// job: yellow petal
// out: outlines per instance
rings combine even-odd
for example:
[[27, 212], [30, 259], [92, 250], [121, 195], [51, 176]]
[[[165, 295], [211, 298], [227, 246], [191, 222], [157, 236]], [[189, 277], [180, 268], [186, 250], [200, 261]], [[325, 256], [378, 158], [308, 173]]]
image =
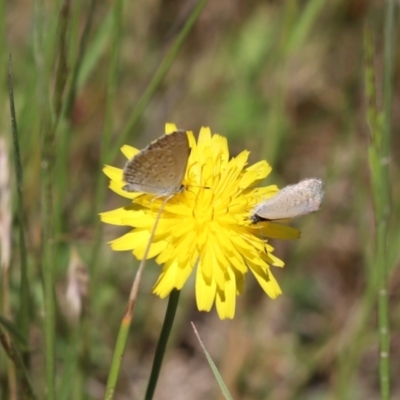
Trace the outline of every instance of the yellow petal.
[[103, 168], [103, 171], [104, 173], [109, 179], [117, 181], [123, 182], [123, 173], [122, 169], [107, 165], [106, 164]]
[[165, 126], [165, 132], [166, 134], [170, 134], [178, 130], [177, 126], [173, 123], [166, 123]]
[[223, 292], [218, 290], [216, 297], [216, 306], [218, 314], [221, 319], [232, 319], [235, 313], [236, 299], [236, 285], [235, 276], [233, 272], [228, 269], [226, 272], [225, 286]]
[[178, 267], [177, 263], [173, 263], [167, 266], [169, 267], [164, 269], [163, 270], [155, 285], [153, 289], [153, 293], [157, 295], [161, 298], [166, 298], [174, 288], [176, 276], [176, 272]]
[[140, 152], [140, 150], [128, 145], [124, 145], [121, 147], [121, 151], [126, 158], [129, 159], [133, 158], [134, 156]]
[[277, 282], [270, 271], [266, 271], [262, 269], [257, 265], [253, 264], [248, 265], [256, 278], [258, 282], [263, 289], [270, 298], [274, 299], [282, 294], [281, 290]]
[[210, 311], [212, 306], [214, 302], [216, 290], [216, 285], [215, 281], [211, 280], [204, 280], [204, 277], [200, 268], [197, 268], [196, 277], [196, 300], [197, 306], [200, 311]]
[[127, 213], [129, 216], [129, 211], [128, 211], [124, 208], [118, 208], [120, 209], [116, 209], [101, 213], [100, 214], [101, 221], [107, 223], [120, 226], [122, 226], [125, 224], [121, 221]]

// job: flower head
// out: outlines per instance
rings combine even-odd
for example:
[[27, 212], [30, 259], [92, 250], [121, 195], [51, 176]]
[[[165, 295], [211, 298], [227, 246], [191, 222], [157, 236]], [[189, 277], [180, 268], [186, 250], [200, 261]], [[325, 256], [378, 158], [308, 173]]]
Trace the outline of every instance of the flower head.
[[[233, 318], [235, 312], [236, 296], [243, 292], [245, 274], [250, 270], [269, 297], [275, 298], [282, 293], [271, 271], [271, 266], [283, 267], [284, 263], [273, 255], [273, 247], [267, 242], [267, 238], [293, 239], [300, 235], [295, 228], [266, 221], [254, 224], [250, 217], [256, 204], [273, 196], [279, 190], [275, 185], [256, 187], [272, 170], [265, 160], [247, 167], [248, 151], [244, 151], [230, 160], [227, 139], [217, 134], [212, 135], [210, 129], [202, 127], [197, 143], [192, 132], [187, 132], [191, 150], [183, 183], [185, 190], [175, 194], [167, 200], [152, 242], [148, 258], [155, 257], [155, 261], [164, 266], [152, 292], [164, 299], [174, 288], [181, 290], [192, 271], [196, 269], [196, 297], [198, 310], [209, 311], [215, 302], [220, 319]], [[157, 195], [127, 192], [123, 190], [124, 185], [122, 169], [106, 166], [103, 171], [110, 179], [110, 188], [119, 195], [131, 199], [133, 204], [101, 214], [102, 221], [110, 224], [131, 226], [134, 230], [110, 242], [112, 249], [118, 251], [131, 250], [138, 259], [142, 259], [160, 207], [166, 199]], [[140, 151], [125, 144], [121, 150], [128, 160]], [[176, 131], [175, 124], [166, 124], [166, 134]]]

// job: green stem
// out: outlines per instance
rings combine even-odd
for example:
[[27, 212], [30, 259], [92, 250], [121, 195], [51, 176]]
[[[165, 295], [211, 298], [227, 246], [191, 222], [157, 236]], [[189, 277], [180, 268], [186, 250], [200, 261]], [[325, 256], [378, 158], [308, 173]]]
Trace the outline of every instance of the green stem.
[[132, 320], [132, 313], [127, 312], [122, 319], [116, 343], [107, 383], [104, 400], [110, 400], [114, 398], [115, 389], [119, 374], [121, 365], [127, 342], [128, 335]]
[[150, 377], [146, 391], [145, 400], [151, 400], [153, 397], [158, 379], [169, 336], [171, 331], [175, 316], [179, 300], [180, 292], [179, 290], [174, 289], [170, 294], [166, 313], [164, 321], [159, 340], [157, 346]]
[[78, 55], [74, 67], [71, 80], [66, 98], [65, 104], [64, 113], [65, 118], [70, 118], [72, 110], [75, 100], [78, 87], [78, 78], [79, 74], [83, 61], [84, 56], [88, 41], [93, 19], [95, 12], [96, 0], [91, 0], [87, 14], [87, 18], [86, 19], [82, 36], [80, 41]]
[[[0, 62], [2, 66], [6, 65], [7, 61], [7, 49], [8, 47], [6, 37], [6, 30], [7, 32], [6, 23], [7, 18], [6, 9], [6, 0], [0, 0], [0, 46], [3, 50], [0, 55]], [[1, 86], [2, 91], [0, 95], [0, 101], [3, 105], [5, 102], [5, 98], [2, 96], [6, 96], [4, 91], [3, 93], [4, 83], [2, 83]], [[0, 75], [2, 82], [4, 82], [4, 79], [7, 73], [7, 72], [4, 68]]]
[[61, 234], [63, 229], [62, 224], [62, 219], [65, 196], [65, 190], [68, 171], [67, 165], [68, 151], [68, 147], [65, 143], [68, 139], [69, 134], [63, 125], [62, 116], [62, 109], [64, 101], [64, 94], [69, 72], [68, 63], [69, 65], [68, 52], [68, 41], [67, 39], [70, 27], [70, 0], [63, 0], [58, 16], [57, 43], [58, 52], [55, 55], [57, 61], [56, 65], [54, 89], [53, 101], [55, 118], [54, 127], [55, 135], [58, 139], [57, 158], [55, 168], [56, 181], [58, 184], [58, 190], [55, 197], [54, 213], [55, 219], [54, 225], [55, 235], [58, 238]]
[[[19, 247], [21, 263], [20, 304], [18, 319], [18, 326], [26, 341], [28, 341], [29, 327], [29, 315], [30, 293], [27, 268], [27, 252], [25, 240], [25, 227], [23, 207], [23, 173], [21, 159], [19, 140], [17, 125], [14, 102], [12, 71], [12, 64], [11, 55], [10, 53], [9, 64], [9, 78], [8, 76], [11, 119], [14, 153], [14, 158], [17, 186], [17, 205], [18, 219]], [[28, 352], [24, 352], [24, 357], [25, 362], [28, 362]]]
[[51, 109], [49, 99], [49, 83], [51, 79], [51, 69], [49, 60], [53, 60], [53, 48], [52, 43], [46, 47], [47, 55], [45, 52], [44, 39], [47, 38], [45, 30], [46, 17], [43, 0], [38, 0], [36, 4], [35, 17], [35, 54], [37, 70], [38, 100], [40, 115], [41, 157], [41, 223], [42, 227], [41, 256], [45, 315], [44, 319], [46, 376], [47, 390], [47, 400], [52, 400], [56, 398], [55, 387], [55, 322], [54, 271], [55, 262], [54, 251], [54, 220], [53, 199], [54, 177], [53, 168], [55, 161], [55, 132], [51, 122]]
[[59, 13], [58, 19], [59, 23], [58, 34], [58, 59], [55, 78], [54, 100], [55, 120], [56, 120], [55, 124], [57, 128], [59, 118], [61, 114], [63, 102], [63, 96], [68, 76], [68, 60], [67, 41], [70, 19], [70, 0], [64, 0]]
[[[65, 229], [65, 225], [63, 213], [67, 191], [69, 184], [69, 173], [68, 162], [70, 154], [70, 144], [72, 136], [70, 120], [72, 108], [74, 104], [76, 95], [78, 76], [82, 62], [83, 55], [85, 51], [94, 13], [94, 6], [95, 0], [92, 0], [87, 15], [81, 39], [79, 41], [79, 48], [77, 56], [73, 57], [74, 53], [71, 49], [75, 49], [75, 45], [74, 41], [78, 35], [80, 24], [77, 20], [81, 9], [81, 2], [74, 2], [72, 16], [70, 16], [71, 11], [67, 8], [67, 3], [64, 4], [60, 12], [60, 19], [61, 25], [60, 29], [59, 44], [60, 51], [58, 67], [56, 75], [56, 87], [61, 86], [55, 93], [54, 100], [56, 112], [57, 152], [56, 170], [57, 182], [57, 189], [55, 205], [55, 213], [56, 219], [55, 226], [56, 238], [61, 237]], [[68, 76], [67, 59], [72, 66], [72, 73]], [[67, 27], [70, 33], [68, 42], [67, 43]]]
[[[104, 165], [109, 156], [110, 142], [114, 124], [113, 113], [113, 108], [115, 103], [116, 91], [118, 79], [118, 67], [119, 55], [122, 37], [121, 26], [122, 28], [123, 0], [117, 0], [114, 5], [113, 16], [113, 36], [110, 44], [112, 49], [110, 64], [108, 72], [107, 93], [107, 99], [101, 147], [100, 165]], [[100, 250], [102, 235], [102, 226], [98, 216], [101, 207], [104, 202], [107, 187], [104, 183], [102, 174], [97, 174], [96, 183], [96, 192], [95, 197], [93, 219], [95, 227], [95, 233], [93, 249], [89, 267], [92, 275], [93, 296], [96, 297], [95, 291], [97, 286], [96, 281], [97, 276], [95, 270]]]
[[381, 135], [379, 142], [373, 144], [376, 152], [379, 157], [379, 177], [382, 181], [381, 186], [374, 189], [379, 190], [384, 189], [376, 197], [377, 249], [378, 285], [378, 315], [380, 350], [380, 387], [382, 400], [389, 400], [391, 396], [390, 381], [390, 313], [388, 291], [388, 254], [387, 243], [391, 204], [390, 181], [389, 165], [390, 155], [392, 107], [393, 65], [395, 23], [394, 0], [387, 0], [385, 28], [384, 69], [383, 78], [383, 96], [384, 100], [383, 119], [383, 125], [380, 131]]
[[153, 77], [140, 98], [129, 119], [125, 127], [122, 132], [118, 137], [116, 144], [112, 152], [112, 158], [114, 159], [123, 143], [125, 143], [126, 139], [131, 131], [138, 122], [143, 112], [171, 66], [177, 55], [181, 47], [208, 0], [200, 0], [194, 8], [174, 43], [172, 45], [165, 57], [156, 71]]
[[378, 316], [380, 351], [380, 387], [382, 400], [389, 400], [390, 398], [390, 343], [389, 307], [387, 269], [387, 232], [388, 226], [387, 221], [382, 220], [378, 220], [377, 235], [377, 256], [376, 256], [378, 271]]
[[382, 140], [382, 149], [384, 153], [389, 155], [390, 151], [391, 125], [392, 104], [393, 90], [393, 57], [395, 46], [395, 0], [387, 0], [387, 9], [385, 25], [384, 64], [383, 87], [384, 125], [384, 134]]
[[53, 142], [53, 136], [52, 129], [49, 123], [49, 116], [44, 116], [42, 123], [42, 147], [41, 166], [42, 170], [41, 191], [41, 202], [42, 208], [41, 212], [42, 226], [42, 264], [44, 287], [45, 316], [44, 321], [45, 325], [46, 355], [46, 364], [48, 391], [48, 399], [55, 399], [55, 327], [54, 268], [54, 231], [53, 222], [54, 218], [53, 207], [53, 178], [52, 165], [54, 165]]
[[[369, 148], [369, 162], [371, 174], [371, 182], [375, 208], [375, 222], [376, 226], [375, 243], [375, 266], [377, 274], [378, 294], [378, 330], [380, 349], [380, 387], [382, 400], [390, 400], [390, 335], [389, 312], [388, 283], [388, 251], [387, 247], [388, 231], [391, 209], [391, 198], [389, 168], [390, 152], [391, 100], [391, 85], [393, 81], [392, 66], [385, 65], [384, 72], [384, 96], [383, 125], [376, 104], [374, 58], [374, 47], [371, 30], [367, 28], [364, 35], [365, 43], [366, 67], [366, 92], [368, 99], [368, 120], [371, 131], [371, 142]], [[385, 53], [385, 62], [392, 62], [393, 58], [392, 54], [386, 54], [393, 52], [393, 41], [390, 37], [394, 34], [387, 29], [386, 34]], [[388, 14], [393, 13], [393, 8], [388, 5]], [[394, 23], [387, 22], [393, 29]]]

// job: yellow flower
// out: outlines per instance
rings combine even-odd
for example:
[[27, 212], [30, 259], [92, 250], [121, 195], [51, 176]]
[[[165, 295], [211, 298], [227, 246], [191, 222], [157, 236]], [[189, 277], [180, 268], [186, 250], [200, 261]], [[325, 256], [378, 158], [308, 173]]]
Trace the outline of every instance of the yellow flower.
[[[210, 129], [202, 127], [197, 143], [192, 132], [187, 132], [191, 150], [183, 183], [185, 190], [168, 199], [158, 225], [148, 257], [156, 257], [156, 262], [164, 266], [152, 292], [164, 299], [174, 288], [181, 290], [194, 268], [196, 272], [196, 297], [198, 309], [209, 312], [215, 302], [220, 319], [234, 318], [236, 297], [243, 292], [245, 274], [250, 270], [269, 297], [275, 298], [282, 293], [271, 271], [270, 266], [283, 267], [284, 263], [273, 255], [273, 247], [267, 242], [267, 238], [293, 239], [299, 237], [299, 231], [291, 227], [270, 222], [251, 223], [250, 215], [256, 204], [274, 195], [279, 190], [275, 185], [256, 187], [270, 172], [271, 168], [265, 160], [247, 167], [248, 151], [244, 151], [230, 160], [227, 139], [217, 134], [212, 135]], [[132, 231], [111, 242], [111, 249], [118, 251], [132, 250], [137, 259], [142, 258], [160, 207], [166, 198], [150, 194], [130, 193], [123, 190], [124, 185], [122, 169], [106, 166], [103, 171], [110, 179], [110, 188], [118, 194], [132, 200], [131, 205], [101, 214], [101, 220], [106, 223], [134, 227]], [[121, 150], [128, 160], [140, 150], [124, 145]], [[176, 131], [176, 125], [166, 124], [166, 134]]]

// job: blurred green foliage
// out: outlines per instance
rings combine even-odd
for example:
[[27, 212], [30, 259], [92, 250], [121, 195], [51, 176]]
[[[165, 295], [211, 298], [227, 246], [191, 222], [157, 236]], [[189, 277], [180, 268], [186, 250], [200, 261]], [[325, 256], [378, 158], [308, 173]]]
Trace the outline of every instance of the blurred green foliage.
[[[24, 176], [23, 207], [26, 224], [30, 312], [29, 329], [30, 357], [28, 374], [38, 398], [44, 398], [44, 309], [41, 246], [41, 133], [46, 112], [55, 137], [55, 157], [50, 167], [54, 176], [54, 213], [49, 216], [56, 232], [51, 267], [54, 273], [55, 309], [56, 399], [102, 399], [119, 325], [138, 263], [129, 253], [113, 253], [106, 244], [126, 229], [99, 225], [97, 213], [125, 205], [125, 201], [106, 189], [107, 181], [101, 172], [103, 163], [122, 167], [124, 160], [117, 152], [123, 134], [126, 143], [141, 148], [163, 133], [165, 122], [175, 122], [179, 127], [197, 132], [202, 125], [228, 137], [232, 156], [244, 149], [251, 150], [251, 163], [265, 158], [274, 169], [267, 183], [283, 186], [307, 177], [318, 177], [325, 181], [326, 196], [320, 212], [292, 223], [303, 231], [299, 242], [273, 242], [277, 256], [285, 261], [286, 267], [275, 272], [285, 294], [272, 302], [248, 275], [244, 295], [238, 298], [236, 320], [220, 322], [215, 313], [199, 314], [194, 303], [194, 281], [191, 277], [183, 290], [170, 345], [155, 396], [158, 400], [220, 398], [215, 381], [189, 324], [193, 322], [234, 398], [283, 400], [378, 399], [378, 345], [375, 304], [376, 276], [373, 261], [374, 216], [366, 149], [370, 135], [366, 117], [366, 100], [364, 91], [363, 26], [369, 20], [374, 34], [378, 107], [382, 104], [382, 87], [384, 4], [355, 0], [324, 1], [320, 0], [245, 1], [227, 0], [207, 3], [168, 71], [132, 128], [129, 123], [145, 90], [188, 19], [193, 4], [185, 0], [124, 2], [122, 13], [118, 15], [117, 2], [0, 2], [0, 34], [2, 75], [0, 135], [7, 140], [12, 158], [12, 140], [6, 80], [7, 53], [12, 53], [15, 102]], [[115, 399], [142, 398], [167, 302], [150, 294], [161, 267], [150, 261], [144, 277]], [[400, 367], [399, 316], [399, 228], [396, 218], [392, 218], [388, 243], [392, 337], [392, 369], [394, 378]], [[12, 321], [21, 308], [20, 267], [15, 179], [12, 173], [13, 246], [9, 280], [2, 279], [2, 313]], [[90, 291], [84, 296], [79, 323], [71, 317], [66, 294], [69, 270], [89, 281]], [[399, 164], [399, 138], [393, 133], [390, 164], [394, 217], [400, 209]], [[394, 54], [394, 72], [392, 133], [400, 131], [399, 51]], [[0, 352], [0, 398], [15, 400], [4, 351]], [[65, 34], [66, 66], [60, 65], [63, 33]], [[393, 379], [393, 398], [400, 397], [400, 384]], [[57, 101], [63, 105], [58, 120], [56, 110]], [[69, 5], [68, 14], [60, 14], [63, 5]], [[71, 257], [75, 248], [79, 258]], [[54, 90], [57, 81], [62, 89]]]

